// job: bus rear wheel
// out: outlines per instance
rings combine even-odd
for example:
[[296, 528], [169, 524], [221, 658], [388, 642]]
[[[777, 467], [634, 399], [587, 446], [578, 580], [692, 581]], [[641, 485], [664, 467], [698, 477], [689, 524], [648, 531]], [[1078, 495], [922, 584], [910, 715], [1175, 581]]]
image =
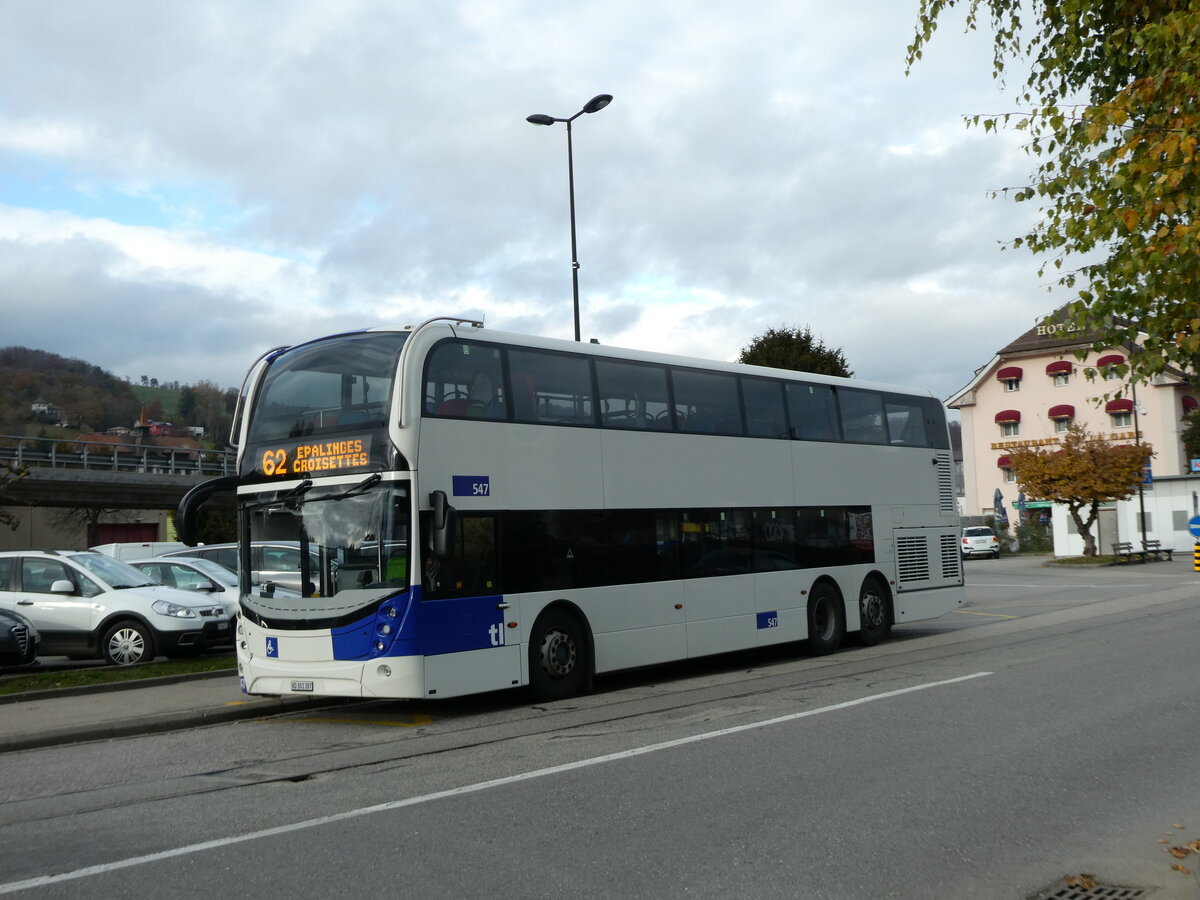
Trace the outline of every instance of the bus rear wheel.
[[807, 645], [810, 652], [816, 655], [825, 655], [835, 652], [840, 646], [845, 633], [845, 625], [841, 598], [837, 591], [828, 583], [819, 583], [811, 591], [807, 607], [808, 633]]
[[541, 700], [556, 700], [574, 696], [580, 692], [584, 684], [588, 667], [587, 650], [583, 629], [576, 617], [564, 611], [556, 610], [544, 614], [535, 624], [529, 645], [529, 682], [534, 695]]
[[864, 646], [871, 646], [879, 643], [888, 636], [891, 626], [891, 618], [887, 592], [877, 577], [869, 576], [864, 581], [860, 591], [859, 602], [860, 627], [859, 640]]

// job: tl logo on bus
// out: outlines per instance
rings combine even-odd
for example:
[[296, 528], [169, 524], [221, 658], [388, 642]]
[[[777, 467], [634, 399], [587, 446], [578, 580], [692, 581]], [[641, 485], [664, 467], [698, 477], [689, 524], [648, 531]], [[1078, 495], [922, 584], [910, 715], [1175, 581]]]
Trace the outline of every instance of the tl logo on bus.
[[504, 624], [502, 620], [501, 622], [492, 624], [488, 630], [490, 641], [490, 645], [493, 647], [505, 646]]

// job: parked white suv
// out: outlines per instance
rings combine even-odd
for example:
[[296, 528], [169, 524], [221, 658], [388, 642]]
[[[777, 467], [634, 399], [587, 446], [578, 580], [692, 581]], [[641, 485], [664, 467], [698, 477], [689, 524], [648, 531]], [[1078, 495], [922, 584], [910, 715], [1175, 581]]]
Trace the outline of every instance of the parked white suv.
[[999, 540], [991, 528], [984, 526], [969, 526], [962, 529], [961, 552], [964, 559], [973, 556], [990, 556], [998, 559], [1000, 554]]
[[0, 608], [20, 613], [34, 623], [41, 635], [40, 655], [66, 655], [77, 658], [104, 658], [110, 665], [128, 665], [153, 659], [156, 655], [179, 656], [210, 647], [233, 644], [230, 618], [223, 605], [211, 598], [159, 585], [129, 564], [92, 551], [21, 551], [0, 551]]

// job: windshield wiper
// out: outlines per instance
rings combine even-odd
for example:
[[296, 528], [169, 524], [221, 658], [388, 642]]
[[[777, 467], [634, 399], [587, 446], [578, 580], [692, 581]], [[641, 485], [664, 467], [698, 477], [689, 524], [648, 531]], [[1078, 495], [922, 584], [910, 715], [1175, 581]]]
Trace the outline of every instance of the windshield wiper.
[[255, 509], [282, 504], [287, 505], [292, 501], [306, 492], [312, 487], [314, 482], [310, 479], [305, 479], [288, 491], [281, 495], [268, 500], [255, 501], [246, 504], [244, 508], [249, 509]]
[[360, 483], [349, 488], [341, 494], [318, 498], [321, 500], [339, 500], [347, 498], [363, 491], [382, 480], [382, 473], [373, 473], [366, 478]]
[[308, 503], [314, 503], [330, 501], [338, 501], [358, 494], [382, 480], [382, 473], [373, 473], [365, 478], [362, 482], [352, 486], [340, 494], [327, 495], [311, 498]]

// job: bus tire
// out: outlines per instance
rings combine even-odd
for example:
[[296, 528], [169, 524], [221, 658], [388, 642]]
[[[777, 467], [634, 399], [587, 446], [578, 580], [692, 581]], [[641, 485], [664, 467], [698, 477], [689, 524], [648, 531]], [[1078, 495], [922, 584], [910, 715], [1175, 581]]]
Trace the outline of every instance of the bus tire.
[[531, 689], [537, 699], [546, 701], [563, 699], [577, 695], [583, 688], [588, 670], [587, 645], [583, 629], [576, 616], [562, 609], [553, 609], [542, 614], [535, 623], [529, 645], [529, 681]]
[[865, 646], [877, 645], [889, 635], [891, 627], [891, 612], [887, 590], [877, 576], [868, 576], [863, 582], [859, 597], [859, 612], [860, 622], [859, 641]]
[[837, 590], [831, 585], [825, 582], [816, 584], [810, 593], [807, 608], [808, 632], [807, 645], [810, 652], [815, 655], [825, 655], [835, 652], [840, 646], [845, 633], [845, 622], [841, 598]]

